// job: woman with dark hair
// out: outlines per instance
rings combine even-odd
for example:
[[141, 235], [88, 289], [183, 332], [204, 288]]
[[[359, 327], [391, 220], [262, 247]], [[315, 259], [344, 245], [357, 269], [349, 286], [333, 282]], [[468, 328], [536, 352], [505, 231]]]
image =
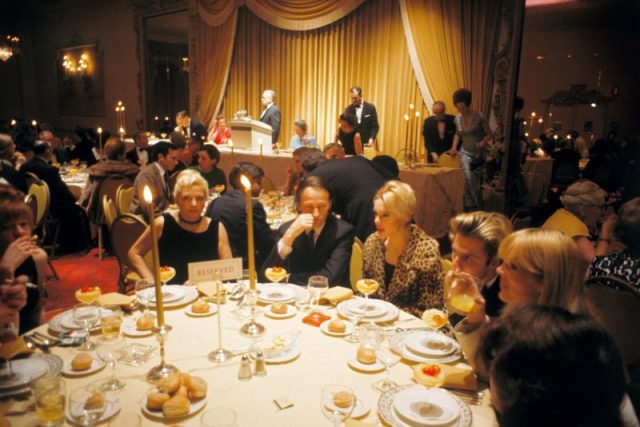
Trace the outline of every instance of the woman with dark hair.
[[334, 141], [336, 143], [340, 142], [344, 149], [346, 155], [358, 155], [362, 154], [362, 145], [360, 133], [356, 131], [356, 120], [355, 116], [346, 113], [342, 113], [339, 118], [339, 127], [336, 135]]
[[223, 171], [217, 167], [220, 161], [220, 153], [214, 144], [206, 143], [197, 154], [198, 158], [198, 166], [189, 168], [199, 171], [201, 175], [206, 181], [210, 189], [220, 186], [223, 187], [221, 191], [215, 190], [221, 193], [225, 191], [227, 186], [226, 177]]
[[482, 114], [470, 108], [472, 96], [471, 91], [467, 89], [460, 89], [453, 93], [453, 102], [460, 113], [455, 117], [456, 133], [449, 153], [454, 156], [458, 154], [458, 145], [461, 140], [460, 161], [465, 177], [463, 202], [465, 211], [474, 211], [482, 208], [482, 179], [484, 172], [484, 167], [487, 151], [487, 145], [493, 134], [486, 120]]
[[525, 306], [512, 310], [498, 319], [487, 329], [478, 354], [478, 363], [484, 366], [489, 373], [492, 404], [501, 427], [564, 426], [589, 427], [633, 425], [637, 420], [629, 401], [624, 394], [624, 373], [622, 360], [613, 339], [596, 320], [589, 316], [581, 314], [573, 314], [561, 307]]

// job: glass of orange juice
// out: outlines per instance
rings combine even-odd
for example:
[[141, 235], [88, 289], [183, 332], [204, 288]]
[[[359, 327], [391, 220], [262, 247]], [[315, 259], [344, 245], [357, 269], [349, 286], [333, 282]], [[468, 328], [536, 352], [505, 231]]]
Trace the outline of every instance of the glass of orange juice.
[[479, 281], [473, 276], [467, 273], [450, 271], [445, 278], [445, 297], [448, 310], [455, 313], [465, 316], [469, 313], [475, 304], [474, 300], [479, 294]]

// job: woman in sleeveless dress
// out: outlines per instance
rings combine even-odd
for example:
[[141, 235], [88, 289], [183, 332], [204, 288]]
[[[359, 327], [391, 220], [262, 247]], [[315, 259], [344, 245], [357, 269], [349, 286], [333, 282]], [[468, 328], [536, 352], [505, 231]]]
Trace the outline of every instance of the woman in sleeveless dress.
[[339, 128], [334, 140], [335, 143], [341, 143], [346, 155], [358, 155], [362, 154], [362, 149], [361, 136], [356, 130], [356, 120], [354, 116], [344, 113], [339, 116]]

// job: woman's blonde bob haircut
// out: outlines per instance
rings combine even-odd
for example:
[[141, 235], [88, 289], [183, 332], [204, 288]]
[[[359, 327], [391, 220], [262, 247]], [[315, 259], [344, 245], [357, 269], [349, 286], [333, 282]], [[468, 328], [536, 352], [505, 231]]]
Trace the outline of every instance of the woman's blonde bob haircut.
[[175, 186], [173, 194], [176, 201], [179, 199], [183, 191], [188, 188], [195, 187], [201, 190], [206, 200], [209, 194], [209, 189], [206, 180], [202, 177], [198, 171], [186, 169], [179, 173]]
[[386, 210], [394, 216], [399, 218], [406, 223], [411, 222], [416, 206], [416, 199], [415, 194], [411, 186], [403, 182], [395, 180], [391, 180], [384, 184], [376, 193], [374, 197], [374, 201], [378, 199], [382, 201]]
[[542, 278], [543, 284], [543, 289], [536, 304], [561, 307], [573, 313], [592, 313], [591, 308], [586, 299], [584, 287], [584, 281], [587, 265], [573, 239], [564, 233], [555, 230], [537, 229], [530, 228], [517, 231], [506, 237], [501, 243], [498, 250], [498, 255], [504, 263], [510, 264]]

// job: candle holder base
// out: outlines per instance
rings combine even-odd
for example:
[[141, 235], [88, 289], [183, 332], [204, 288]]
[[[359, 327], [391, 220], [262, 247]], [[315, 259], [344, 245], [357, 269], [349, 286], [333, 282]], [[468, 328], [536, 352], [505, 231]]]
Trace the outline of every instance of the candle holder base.
[[164, 378], [175, 372], [179, 371], [177, 367], [169, 364], [161, 364], [150, 369], [147, 375], [147, 381], [151, 383], [155, 383]]
[[250, 337], [256, 337], [262, 335], [266, 330], [265, 326], [256, 322], [253, 320], [248, 323], [244, 325], [240, 328], [240, 332], [244, 335]]
[[209, 353], [208, 358], [209, 361], [216, 363], [223, 363], [229, 360], [234, 356], [233, 352], [230, 351], [223, 348], [219, 348]]

